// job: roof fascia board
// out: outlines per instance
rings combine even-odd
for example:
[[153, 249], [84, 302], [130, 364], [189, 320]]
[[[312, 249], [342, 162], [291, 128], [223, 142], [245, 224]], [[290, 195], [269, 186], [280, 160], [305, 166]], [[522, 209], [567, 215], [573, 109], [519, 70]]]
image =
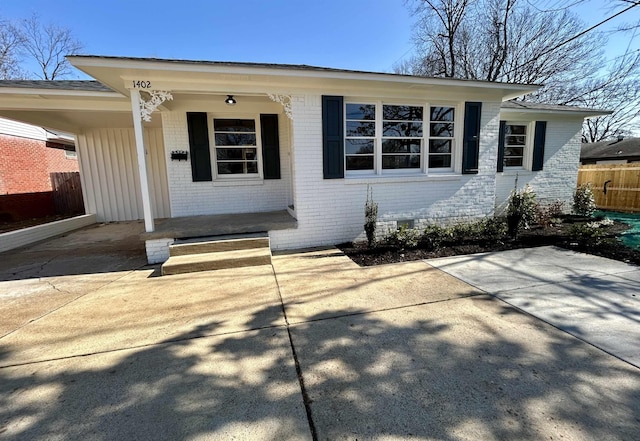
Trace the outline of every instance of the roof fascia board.
[[505, 108], [501, 108], [500, 113], [518, 114], [519, 113], [530, 115], [535, 114], [551, 114], [561, 116], [591, 118], [589, 117], [605, 116], [613, 113], [612, 111], [598, 110], [574, 110], [534, 109], [520, 108], [522, 109]]
[[[89, 75], [94, 76], [91, 67], [116, 69], [161, 71], [214, 73], [232, 75], [246, 75], [275, 77], [295, 77], [313, 79], [380, 81], [392, 83], [440, 86], [470, 87], [501, 90], [512, 92], [506, 97], [515, 97], [538, 90], [541, 85], [527, 85], [504, 83], [497, 83], [469, 80], [418, 77], [381, 73], [353, 72], [344, 72], [328, 70], [308, 70], [285, 68], [272, 68], [256, 66], [236, 66], [190, 63], [171, 62], [160, 60], [156, 61], [146, 60], [112, 59], [77, 56], [69, 56], [68, 58], [71, 64]], [[103, 83], [102, 79], [96, 78]]]

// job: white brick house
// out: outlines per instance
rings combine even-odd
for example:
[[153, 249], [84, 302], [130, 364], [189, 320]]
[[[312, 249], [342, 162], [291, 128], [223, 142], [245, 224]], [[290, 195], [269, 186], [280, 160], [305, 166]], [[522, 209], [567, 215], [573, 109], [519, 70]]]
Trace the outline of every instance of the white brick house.
[[529, 182], [541, 199], [570, 201], [576, 183], [580, 149], [580, 135], [583, 119], [603, 112], [563, 106], [538, 105], [508, 101], [536, 90], [539, 86], [361, 72], [303, 66], [185, 61], [72, 55], [69, 62], [98, 81], [0, 81], [0, 116], [76, 133], [86, 209], [101, 221], [144, 219], [149, 239], [147, 246], [150, 263], [164, 260], [166, 248], [179, 234], [161, 236], [156, 219], [184, 219], [187, 225], [191, 216], [286, 212], [297, 221], [291, 228], [269, 230], [272, 248], [280, 249], [326, 245], [362, 237], [367, 186], [372, 187], [381, 225], [392, 229], [398, 221], [413, 221], [414, 225], [490, 216], [503, 206], [518, 176], [519, 188]]

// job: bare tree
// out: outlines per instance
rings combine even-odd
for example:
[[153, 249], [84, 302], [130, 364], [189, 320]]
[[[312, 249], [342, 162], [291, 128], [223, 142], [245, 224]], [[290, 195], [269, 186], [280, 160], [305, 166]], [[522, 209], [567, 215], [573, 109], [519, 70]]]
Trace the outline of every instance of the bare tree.
[[22, 36], [10, 22], [4, 20], [0, 20], [0, 79], [12, 79], [21, 78], [23, 74], [20, 68], [20, 49], [23, 42]]
[[34, 14], [29, 18], [22, 20], [20, 30], [23, 40], [22, 46], [24, 51], [38, 63], [40, 71], [35, 74], [42, 79], [47, 80], [52, 80], [71, 74], [72, 68], [65, 58], [66, 55], [77, 53], [82, 49], [82, 45], [72, 34], [70, 30], [50, 23], [46, 24], [42, 23], [37, 15]]
[[[603, 50], [607, 38], [602, 33], [584, 32], [585, 26], [569, 9], [544, 10], [531, 6], [532, 2], [520, 0], [481, 0], [464, 2], [451, 0], [416, 0], [420, 5], [413, 10], [420, 16], [415, 31], [416, 55], [394, 66], [394, 70], [417, 75], [454, 77], [529, 84], [545, 84], [539, 92], [526, 96], [527, 100], [579, 105], [594, 108], [615, 110], [614, 115], [593, 120], [585, 125], [585, 139], [594, 140], [614, 136], [625, 131], [624, 126], [632, 121], [640, 107], [638, 88], [633, 85], [640, 83], [640, 70], [629, 56], [605, 72], [602, 68], [606, 63]], [[628, 1], [633, 5], [639, 1]]]
[[627, 52], [616, 60], [606, 71], [605, 75], [585, 80], [575, 96], [568, 96], [564, 104], [578, 105], [591, 108], [605, 108], [611, 110], [612, 114], [589, 119], [585, 121], [583, 133], [583, 142], [595, 142], [620, 136], [633, 135], [632, 129], [640, 117], [640, 89], [637, 85], [640, 77], [640, 53]]
[[[423, 0], [423, 5], [415, 11], [420, 14], [419, 31], [416, 35], [418, 42], [429, 48], [429, 52], [425, 60], [426, 65], [439, 76], [456, 77], [456, 72], [459, 56], [459, 50], [457, 42], [459, 38], [458, 32], [467, 12], [470, 0]], [[438, 32], [429, 32], [428, 29], [438, 29]]]

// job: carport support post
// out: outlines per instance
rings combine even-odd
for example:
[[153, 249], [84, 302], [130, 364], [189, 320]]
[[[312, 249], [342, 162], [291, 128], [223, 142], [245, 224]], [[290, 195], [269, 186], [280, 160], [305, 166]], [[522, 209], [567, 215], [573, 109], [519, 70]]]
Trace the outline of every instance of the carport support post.
[[141, 113], [141, 100], [139, 91], [135, 89], [130, 89], [134, 127], [139, 174], [142, 197], [144, 219], [146, 232], [154, 232], [154, 220], [152, 212], [147, 170], [146, 161], [146, 149], [144, 143], [144, 137]]

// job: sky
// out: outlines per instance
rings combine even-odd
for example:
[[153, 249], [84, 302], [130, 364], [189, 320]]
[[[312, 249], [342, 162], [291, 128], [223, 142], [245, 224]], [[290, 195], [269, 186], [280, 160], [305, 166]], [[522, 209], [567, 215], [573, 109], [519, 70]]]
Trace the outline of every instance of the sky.
[[[395, 63], [412, 53], [411, 31], [414, 21], [405, 0], [261, 0], [237, 0], [233, 1], [211, 0], [106, 0], [102, 1], [44, 0], [0, 0], [0, 19], [19, 20], [37, 12], [45, 23], [50, 21], [71, 30], [84, 45], [83, 54], [204, 60], [304, 64], [327, 67], [380, 72], [391, 72]], [[585, 0], [575, 10], [589, 27], [611, 14], [611, 0]], [[522, 0], [542, 9], [571, 5], [576, 0]], [[613, 57], [625, 48], [629, 37], [622, 35], [611, 39], [607, 52]], [[612, 21], [608, 28], [640, 19], [640, 6]], [[633, 49], [640, 48], [640, 35], [635, 40]]]

